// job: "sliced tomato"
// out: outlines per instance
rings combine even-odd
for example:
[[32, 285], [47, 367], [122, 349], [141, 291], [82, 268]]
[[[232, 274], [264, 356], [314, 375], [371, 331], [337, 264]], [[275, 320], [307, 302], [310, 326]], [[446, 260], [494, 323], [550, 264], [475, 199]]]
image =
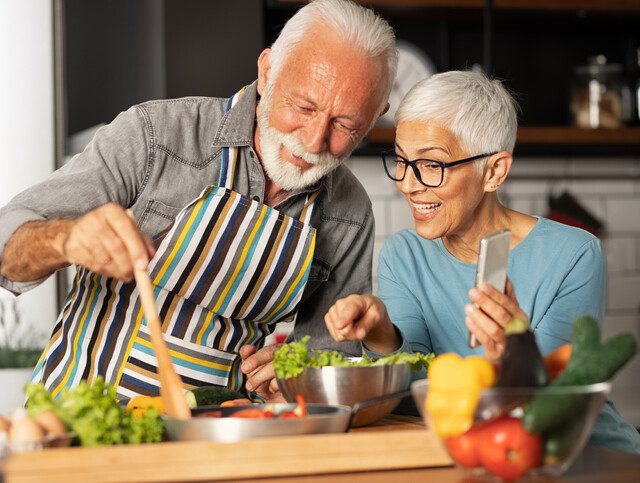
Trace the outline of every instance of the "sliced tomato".
[[273, 418], [274, 414], [272, 411], [268, 411], [260, 408], [248, 408], [235, 412], [228, 417], [247, 418], [262, 419], [266, 419]]
[[217, 418], [221, 417], [222, 414], [221, 411], [211, 411], [209, 412], [203, 413], [196, 416], [196, 417], [205, 418]]
[[307, 411], [306, 402], [303, 396], [297, 393], [296, 398], [297, 406], [294, 410], [298, 417], [304, 417], [307, 415]]
[[251, 405], [252, 401], [248, 399], [233, 399], [235, 400], [230, 400], [222, 402], [219, 407], [229, 407], [238, 406]]
[[301, 417], [294, 411], [285, 411], [287, 412], [283, 412], [279, 413], [278, 418], [283, 419], [297, 419]]

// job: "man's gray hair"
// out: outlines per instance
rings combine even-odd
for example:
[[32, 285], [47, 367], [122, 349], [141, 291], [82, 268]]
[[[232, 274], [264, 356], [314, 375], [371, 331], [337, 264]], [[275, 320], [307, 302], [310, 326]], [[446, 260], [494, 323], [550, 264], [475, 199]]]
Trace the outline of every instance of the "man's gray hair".
[[388, 22], [377, 15], [371, 10], [348, 0], [314, 0], [300, 9], [296, 13], [284, 26], [278, 37], [271, 47], [270, 59], [271, 63], [270, 83], [274, 81], [281, 70], [287, 56], [292, 50], [295, 45], [303, 39], [307, 30], [315, 24], [325, 25], [350, 44], [361, 50], [364, 54], [373, 58], [380, 56], [386, 57], [388, 73], [385, 80], [383, 107], [386, 103], [397, 71], [398, 54], [395, 45], [395, 37], [393, 29]]
[[461, 146], [470, 156], [497, 151], [506, 151], [513, 154], [517, 133], [517, 114], [518, 104], [499, 80], [491, 79], [479, 72], [467, 71], [450, 71], [434, 75], [417, 83], [403, 98], [395, 115], [396, 126], [402, 121], [433, 121], [448, 129], [455, 135]]

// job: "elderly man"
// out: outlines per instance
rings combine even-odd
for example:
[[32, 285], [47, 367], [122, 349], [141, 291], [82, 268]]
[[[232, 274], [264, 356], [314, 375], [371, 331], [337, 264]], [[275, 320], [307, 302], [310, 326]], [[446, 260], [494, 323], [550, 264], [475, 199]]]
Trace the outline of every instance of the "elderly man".
[[[62, 267], [72, 264], [78, 266], [74, 283], [33, 376], [54, 393], [100, 375], [116, 386], [120, 398], [159, 392], [155, 360], [132, 274], [135, 267], [150, 270], [166, 339], [178, 372], [187, 386], [216, 385], [256, 391], [268, 400], [277, 397], [270, 361], [274, 350], [260, 347], [277, 322], [295, 320], [294, 337], [311, 334], [318, 345], [331, 345], [322, 319], [335, 300], [349, 293], [369, 293], [373, 232], [372, 207], [361, 185], [342, 164], [385, 109], [397, 61], [392, 28], [371, 11], [346, 0], [317, 0], [300, 9], [283, 29], [272, 48], [263, 51], [258, 60], [258, 80], [228, 99], [192, 98], [150, 102], [134, 106], [99, 131], [85, 150], [44, 182], [18, 195], [0, 211], [0, 285], [19, 295]], [[341, 346], [341, 351], [359, 353], [359, 345]]]

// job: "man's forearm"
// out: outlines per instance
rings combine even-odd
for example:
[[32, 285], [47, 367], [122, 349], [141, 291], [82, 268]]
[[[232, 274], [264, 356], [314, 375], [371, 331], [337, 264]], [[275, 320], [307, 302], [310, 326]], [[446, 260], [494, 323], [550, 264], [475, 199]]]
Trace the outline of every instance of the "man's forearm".
[[68, 264], [64, 256], [62, 248], [74, 220], [53, 220], [49, 221], [38, 221], [28, 222], [16, 230], [6, 245], [0, 266], [0, 274], [10, 280], [17, 282], [26, 282], [40, 279], [47, 276]]

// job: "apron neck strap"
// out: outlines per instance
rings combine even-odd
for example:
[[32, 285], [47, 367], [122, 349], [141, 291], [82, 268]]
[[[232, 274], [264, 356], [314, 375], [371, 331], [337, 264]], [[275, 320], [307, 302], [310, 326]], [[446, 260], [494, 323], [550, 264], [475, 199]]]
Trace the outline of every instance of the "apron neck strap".
[[315, 201], [319, 194], [319, 190], [307, 195], [307, 199], [300, 215], [299, 220], [306, 224], [310, 224], [311, 217], [315, 206]]
[[[235, 175], [238, 153], [238, 148], [234, 146], [222, 147], [220, 171], [218, 182], [218, 186], [222, 186], [228, 189], [232, 189]], [[244, 94], [246, 86], [229, 98], [225, 106], [225, 113], [226, 113], [233, 108]]]

